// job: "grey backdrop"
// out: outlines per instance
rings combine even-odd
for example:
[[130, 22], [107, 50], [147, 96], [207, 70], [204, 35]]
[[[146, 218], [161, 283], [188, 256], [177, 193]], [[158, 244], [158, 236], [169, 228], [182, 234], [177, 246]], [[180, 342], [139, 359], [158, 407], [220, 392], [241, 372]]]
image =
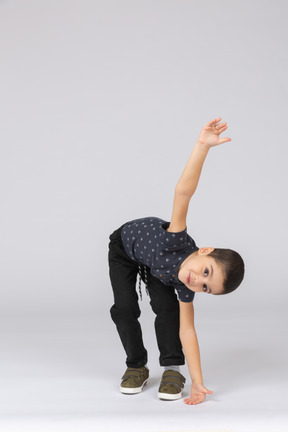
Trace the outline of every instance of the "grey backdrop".
[[[123, 1], [61, 0], [1, 0], [0, 5], [0, 132], [1, 144], [0, 167], [1, 209], [0, 215], [1, 321], [10, 335], [6, 340], [7, 365], [10, 361], [8, 350], [17, 350], [10, 336], [20, 328], [39, 329], [58, 320], [73, 322], [90, 319], [93, 323], [92, 344], [99, 340], [110, 341], [108, 352], [110, 362], [116, 350], [122, 358], [118, 373], [123, 372], [123, 354], [109, 316], [112, 299], [107, 266], [107, 246], [109, 234], [128, 219], [153, 215], [170, 220], [174, 188], [201, 129], [208, 120], [220, 116], [228, 123], [231, 142], [211, 150], [205, 163], [198, 189], [191, 202], [187, 225], [198, 246], [232, 247], [242, 254], [246, 263], [246, 277], [240, 289], [227, 297], [195, 295], [196, 319], [201, 331], [207, 324], [209, 331], [202, 334], [204, 348], [215, 344], [215, 335], [227, 331], [233, 341], [233, 325], [256, 351], [259, 340], [272, 342], [264, 349], [263, 358], [276, 352], [280, 364], [286, 359], [282, 341], [286, 336], [287, 270], [287, 53], [287, 3], [283, 1], [167, 0]], [[145, 297], [143, 303], [143, 325], [149, 327], [152, 315]], [[100, 357], [95, 354], [91, 374]], [[224, 327], [216, 328], [222, 318]]]

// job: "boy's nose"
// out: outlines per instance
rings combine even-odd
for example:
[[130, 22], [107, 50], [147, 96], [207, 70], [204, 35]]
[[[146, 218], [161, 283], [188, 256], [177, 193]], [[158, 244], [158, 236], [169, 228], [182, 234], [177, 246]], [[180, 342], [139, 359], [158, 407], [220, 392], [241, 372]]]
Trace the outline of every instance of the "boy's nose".
[[196, 277], [195, 284], [198, 288], [201, 288], [205, 282], [205, 280], [203, 278], [199, 277], [197, 279]]
[[193, 285], [197, 287], [199, 284], [199, 277], [197, 275], [193, 274], [194, 275], [191, 275]]

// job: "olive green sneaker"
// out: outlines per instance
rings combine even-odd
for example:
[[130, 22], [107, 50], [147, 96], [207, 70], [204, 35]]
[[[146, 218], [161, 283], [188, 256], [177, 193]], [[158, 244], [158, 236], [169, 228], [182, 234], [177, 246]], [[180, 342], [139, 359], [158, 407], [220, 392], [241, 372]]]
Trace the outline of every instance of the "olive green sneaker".
[[163, 400], [174, 400], [178, 399], [182, 397], [182, 393], [184, 386], [186, 380], [185, 377], [178, 372], [170, 370], [167, 370], [163, 373], [162, 378], [158, 392], [158, 397]]
[[143, 387], [147, 384], [149, 376], [149, 369], [145, 366], [138, 368], [132, 368], [128, 367], [126, 371], [122, 377], [122, 381], [120, 387], [120, 391], [125, 394], [133, 394], [140, 393], [143, 389]]

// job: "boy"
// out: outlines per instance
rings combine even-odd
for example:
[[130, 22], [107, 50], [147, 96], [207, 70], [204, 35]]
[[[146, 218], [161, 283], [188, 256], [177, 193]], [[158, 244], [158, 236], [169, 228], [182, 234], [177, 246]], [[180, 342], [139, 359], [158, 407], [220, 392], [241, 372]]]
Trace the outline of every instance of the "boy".
[[[220, 134], [228, 128], [226, 122], [220, 122], [220, 117], [207, 123], [202, 129], [186, 166], [176, 186], [175, 191], [172, 216], [170, 223], [158, 218], [150, 217], [130, 221], [123, 225], [110, 236], [109, 255], [110, 277], [114, 295], [114, 304], [110, 311], [127, 355], [126, 363], [127, 369], [122, 378], [120, 389], [123, 394], [135, 394], [141, 392], [149, 377], [149, 371], [147, 367], [147, 352], [143, 344], [140, 324], [138, 320], [140, 312], [135, 284], [139, 272], [139, 291], [141, 296], [141, 278], [144, 278], [151, 306], [156, 315], [155, 328], [160, 355], [160, 365], [165, 367], [157, 396], [164, 400], [173, 400], [181, 398], [185, 380], [178, 367], [184, 364], [183, 348], [192, 382], [190, 397], [183, 401], [187, 404], [199, 404], [212, 392], [203, 385], [199, 348], [194, 323], [193, 299], [196, 291], [219, 295], [234, 291], [240, 284], [244, 275], [244, 262], [238, 253], [229, 249], [215, 249], [211, 247], [198, 248], [186, 230], [186, 219], [189, 203], [197, 187], [203, 164], [210, 148], [232, 140], [228, 138], [220, 138]], [[178, 294], [179, 302], [175, 293], [175, 288]]]

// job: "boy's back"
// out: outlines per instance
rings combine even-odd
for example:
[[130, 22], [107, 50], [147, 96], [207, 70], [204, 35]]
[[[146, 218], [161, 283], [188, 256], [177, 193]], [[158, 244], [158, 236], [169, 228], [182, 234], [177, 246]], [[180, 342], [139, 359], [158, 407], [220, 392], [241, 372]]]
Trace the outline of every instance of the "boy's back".
[[180, 232], [174, 233], [168, 232], [169, 222], [159, 218], [153, 217], [147, 217], [128, 222], [124, 227], [122, 231], [122, 239], [125, 250], [128, 256], [140, 264], [149, 267], [151, 274], [160, 279], [163, 284], [173, 286], [177, 290], [179, 299], [185, 302], [194, 300], [194, 292], [188, 289], [178, 278], [178, 270], [183, 261], [190, 255], [198, 249], [193, 239], [187, 233], [186, 229]]

